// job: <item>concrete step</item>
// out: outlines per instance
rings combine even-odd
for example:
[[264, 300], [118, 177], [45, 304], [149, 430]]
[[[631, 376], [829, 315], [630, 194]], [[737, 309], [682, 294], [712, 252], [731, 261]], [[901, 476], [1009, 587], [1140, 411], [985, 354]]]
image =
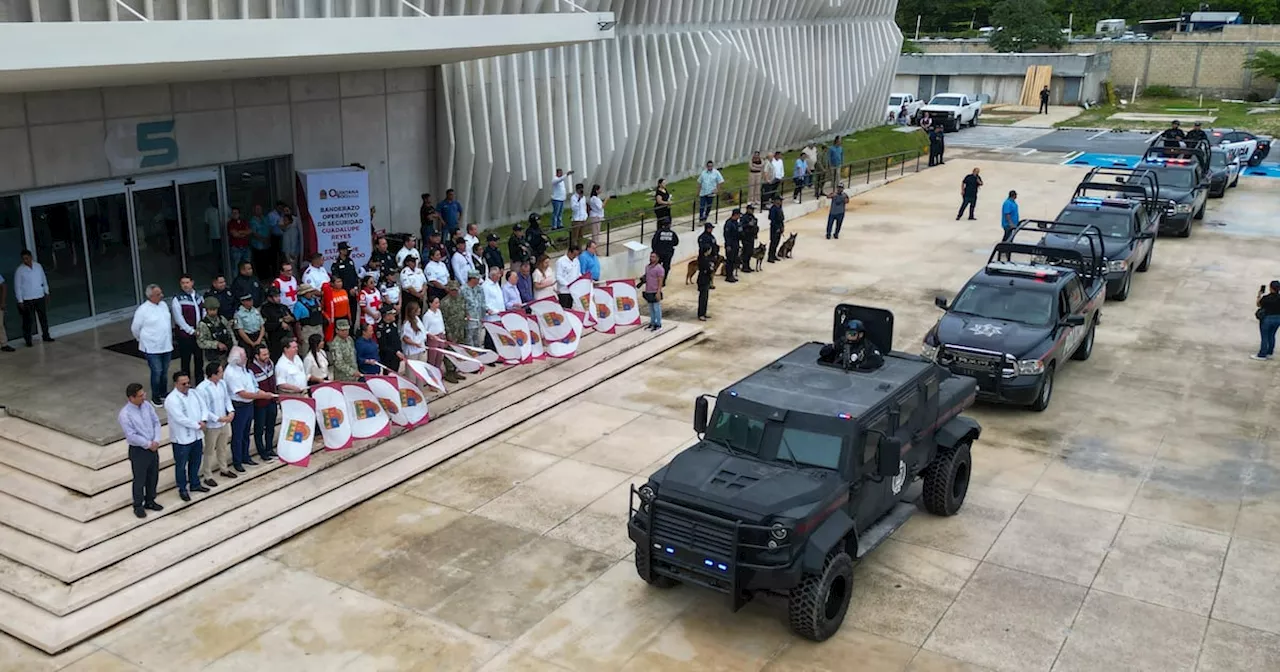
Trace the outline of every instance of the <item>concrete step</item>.
[[0, 417], [0, 437], [44, 452], [91, 469], [99, 469], [123, 460], [115, 446], [100, 446], [14, 416]]
[[[70, 586], [63, 586], [64, 599], [36, 584], [26, 587], [27, 594], [52, 607], [58, 602], [79, 607], [59, 615], [11, 593], [0, 593], [0, 629], [51, 654], [65, 649], [320, 522], [490, 438], [700, 333], [696, 327], [674, 324], [637, 347], [618, 347], [594, 363], [589, 357], [575, 358], [562, 365], [570, 375], [549, 386], [530, 385], [530, 393], [499, 393], [501, 412], [488, 412], [487, 404], [474, 404], [414, 432], [403, 434], [304, 480], [261, 498], [254, 506], [280, 511], [257, 522], [245, 521], [239, 512], [232, 512]], [[185, 544], [202, 549], [175, 562], [167, 556], [167, 544]], [[351, 478], [326, 491], [323, 483], [345, 477]], [[21, 581], [32, 578], [24, 573], [17, 576]]]
[[[25, 473], [60, 485], [73, 491], [90, 496], [98, 494], [118, 485], [131, 481], [131, 469], [127, 459], [127, 447], [120, 449], [125, 458], [97, 470], [9, 439], [0, 438], [0, 464]], [[167, 437], [167, 431], [162, 430], [165, 435], [165, 441], [159, 452], [162, 470], [173, 465], [173, 460]]]

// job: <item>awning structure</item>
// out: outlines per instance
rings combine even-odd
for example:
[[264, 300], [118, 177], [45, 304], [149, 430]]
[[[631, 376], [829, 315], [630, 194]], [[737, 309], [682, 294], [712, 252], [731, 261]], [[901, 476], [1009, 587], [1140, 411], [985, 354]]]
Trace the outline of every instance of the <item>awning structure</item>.
[[613, 13], [571, 13], [413, 17], [193, 21], [0, 23], [0, 92], [20, 92], [375, 69], [428, 66], [498, 56], [539, 49], [613, 39], [615, 22]]

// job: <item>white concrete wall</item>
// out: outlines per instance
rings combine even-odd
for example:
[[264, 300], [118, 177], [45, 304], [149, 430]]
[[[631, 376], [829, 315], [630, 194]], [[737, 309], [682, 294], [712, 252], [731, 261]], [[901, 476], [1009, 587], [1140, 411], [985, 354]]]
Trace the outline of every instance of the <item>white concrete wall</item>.
[[[327, 168], [359, 162], [370, 171], [371, 203], [377, 207], [379, 224], [403, 231], [416, 231], [419, 194], [435, 181], [436, 68], [407, 69], [21, 94], [0, 94], [0, 194], [154, 172], [292, 155], [295, 169]], [[137, 149], [137, 124], [171, 119], [178, 148], [177, 162], [141, 169], [141, 155]]]

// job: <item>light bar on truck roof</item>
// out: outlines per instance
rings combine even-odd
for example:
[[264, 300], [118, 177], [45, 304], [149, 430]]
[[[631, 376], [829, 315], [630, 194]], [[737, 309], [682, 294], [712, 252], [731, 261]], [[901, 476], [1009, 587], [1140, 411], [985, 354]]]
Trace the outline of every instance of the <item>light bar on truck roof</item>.
[[1146, 158], [1143, 163], [1157, 165], [1189, 165], [1193, 162], [1189, 159], [1152, 158]]

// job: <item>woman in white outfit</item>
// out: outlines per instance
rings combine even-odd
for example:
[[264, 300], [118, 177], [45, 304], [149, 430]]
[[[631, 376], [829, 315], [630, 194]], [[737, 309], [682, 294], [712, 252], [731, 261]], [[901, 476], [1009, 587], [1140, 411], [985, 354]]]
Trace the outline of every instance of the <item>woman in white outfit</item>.
[[[402, 351], [407, 360], [427, 361], [427, 334], [423, 322], [420, 317], [421, 309], [416, 302], [405, 302], [405, 318], [401, 328]], [[434, 301], [438, 305], [438, 299]]]
[[600, 240], [601, 224], [604, 218], [604, 208], [609, 198], [600, 198], [601, 186], [595, 183], [592, 187], [587, 204], [588, 218], [591, 228], [591, 240]]
[[324, 349], [323, 336], [319, 334], [312, 334], [308, 341], [309, 351], [303, 362], [309, 385], [314, 385], [319, 383], [328, 382], [332, 379], [329, 369], [329, 363]]

